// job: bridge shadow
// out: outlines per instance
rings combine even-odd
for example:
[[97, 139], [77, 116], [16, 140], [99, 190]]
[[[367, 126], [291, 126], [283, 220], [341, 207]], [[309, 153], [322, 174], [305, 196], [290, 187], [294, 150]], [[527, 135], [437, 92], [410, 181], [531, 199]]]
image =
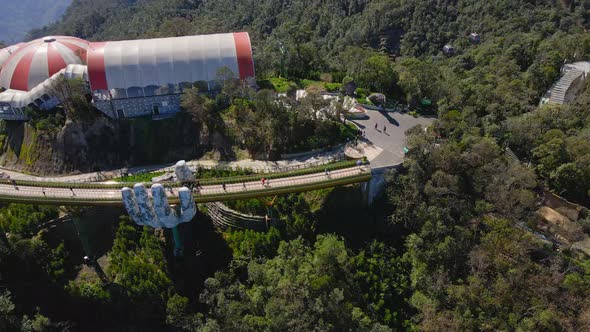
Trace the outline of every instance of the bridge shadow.
[[21, 149], [24, 138], [25, 122], [21, 121], [5, 121], [6, 125], [7, 137], [8, 141], [8, 145], [18, 158], [20, 154]]
[[226, 242], [223, 238], [222, 233], [215, 228], [208, 215], [199, 211], [193, 220], [187, 223], [183, 223], [178, 226], [182, 238], [184, 242], [184, 255], [179, 257], [173, 255], [174, 247], [174, 243], [171, 230], [166, 230], [168, 267], [170, 267], [171, 277], [176, 289], [179, 294], [187, 297], [197, 303], [197, 297], [203, 289], [204, 281], [208, 278], [214, 276], [215, 272], [227, 267], [232, 258], [232, 253]]
[[398, 121], [389, 114], [390, 113], [382, 110], [380, 110], [379, 113], [383, 115], [387, 120], [390, 124], [394, 125], [399, 127], [400, 125]]
[[352, 122], [361, 129], [365, 129], [367, 127], [364, 125], [359, 123], [359, 122], [353, 120], [349, 120]]
[[363, 195], [358, 185], [352, 186], [338, 187], [331, 191], [326, 197], [321, 209], [315, 213], [318, 221], [317, 227], [318, 233], [330, 233], [342, 236], [351, 247], [357, 249], [363, 248], [365, 244], [386, 234], [387, 227], [386, 218], [382, 215], [375, 212], [375, 208], [370, 209], [364, 204]]

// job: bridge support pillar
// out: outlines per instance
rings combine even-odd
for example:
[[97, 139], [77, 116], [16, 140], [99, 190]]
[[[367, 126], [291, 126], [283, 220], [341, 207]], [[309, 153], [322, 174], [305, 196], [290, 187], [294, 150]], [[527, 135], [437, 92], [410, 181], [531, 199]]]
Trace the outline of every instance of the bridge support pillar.
[[370, 181], [361, 184], [361, 190], [366, 204], [370, 207], [374, 203], [375, 199], [379, 198], [384, 193], [386, 186], [386, 181], [385, 176], [388, 170], [396, 168], [394, 167], [385, 167], [379, 168], [371, 169], [372, 177]]
[[174, 244], [174, 256], [178, 257], [183, 255], [184, 248], [184, 244], [182, 239], [182, 235], [179, 229], [179, 226], [176, 226], [172, 228], [172, 232]]

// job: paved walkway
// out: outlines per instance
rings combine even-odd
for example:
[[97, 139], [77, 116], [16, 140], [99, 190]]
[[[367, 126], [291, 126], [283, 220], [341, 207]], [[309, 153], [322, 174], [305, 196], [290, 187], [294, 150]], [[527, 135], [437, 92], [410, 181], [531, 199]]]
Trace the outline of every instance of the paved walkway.
[[365, 136], [366, 140], [362, 143], [366, 146], [372, 145], [381, 150], [378, 154], [374, 154], [375, 150], [367, 154], [367, 157], [371, 163], [372, 168], [396, 165], [403, 162], [404, 154], [403, 148], [406, 146], [406, 138], [405, 131], [419, 124], [425, 126], [430, 125], [435, 119], [431, 117], [421, 117], [415, 118], [411, 115], [394, 112], [367, 110], [368, 117], [364, 119], [358, 119], [352, 120], [360, 129], [365, 131]]
[[[314, 166], [328, 163], [343, 157], [343, 153], [342, 148], [334, 151], [326, 152], [295, 158], [277, 161], [268, 161], [248, 159], [244, 159], [236, 161], [220, 161], [208, 159], [198, 159], [187, 161], [189, 167], [195, 169], [199, 166], [208, 167], [217, 167], [250, 169], [258, 173], [267, 172], [276, 172], [291, 168], [301, 168]], [[117, 169], [101, 172], [95, 172], [63, 176], [39, 176], [27, 174], [1, 167], [0, 172], [9, 175], [11, 179], [20, 180], [52, 182], [103, 182], [121, 176], [124, 171], [130, 174], [164, 171], [169, 171], [173, 172], [175, 163], [162, 164], [143, 166], [131, 167], [127, 169]]]
[[[10, 201], [16, 199], [32, 202], [51, 204], [64, 204], [82, 202], [92, 205], [101, 203], [122, 204], [121, 190], [117, 188], [109, 188], [101, 189], [97, 188], [89, 189], [76, 188], [72, 189], [67, 188], [49, 187], [45, 188], [20, 185], [0, 184], [0, 200]], [[332, 186], [329, 181], [336, 181], [348, 178], [354, 179], [363, 174], [370, 174], [369, 169], [363, 166], [359, 167], [354, 167], [332, 171], [327, 176], [324, 172], [269, 180], [268, 185], [264, 187], [259, 180], [226, 185], [225, 189], [220, 185], [211, 185], [203, 186], [196, 197], [205, 198], [209, 196], [216, 196], [215, 201], [219, 201], [219, 195], [235, 193], [253, 193], [253, 197], [266, 196], [273, 189], [287, 188], [303, 185], [320, 184], [322, 188]], [[168, 199], [173, 200], [178, 198], [179, 187], [166, 191]]]

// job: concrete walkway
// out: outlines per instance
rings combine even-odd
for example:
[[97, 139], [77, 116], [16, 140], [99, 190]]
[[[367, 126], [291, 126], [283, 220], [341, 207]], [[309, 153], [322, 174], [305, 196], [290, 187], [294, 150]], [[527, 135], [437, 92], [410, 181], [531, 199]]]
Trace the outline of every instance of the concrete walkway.
[[372, 168], [376, 168], [395, 165], [403, 163], [404, 153], [403, 149], [406, 144], [406, 138], [405, 131], [417, 125], [428, 126], [436, 119], [431, 117], [422, 117], [414, 118], [413, 116], [395, 111], [383, 111], [367, 110], [368, 117], [364, 119], [358, 119], [352, 120], [361, 130], [365, 131], [365, 140], [360, 141], [364, 150], [368, 151], [367, 156]]
[[[337, 183], [341, 180], [352, 182], [368, 181], [365, 179], [358, 179], [358, 175], [367, 175], [370, 179], [370, 173], [368, 168], [364, 166], [358, 166], [332, 171], [326, 174], [324, 172], [269, 180], [267, 185], [263, 185], [259, 179], [242, 183], [228, 184], [224, 187], [220, 185], [204, 185], [194, 198], [206, 202], [208, 196], [212, 197], [210, 201], [217, 201], [224, 200], [224, 195], [230, 200], [232, 196], [225, 194], [246, 194], [249, 198], [267, 196], [275, 190], [281, 189], [285, 192], [291, 192], [289, 188], [305, 185], [315, 185], [319, 188], [325, 188], [333, 186], [332, 182]], [[44, 188], [19, 184], [15, 185], [0, 183], [0, 200], [11, 202], [16, 201], [43, 204], [74, 204], [78, 203], [86, 205], [122, 205], [121, 188], [100, 188], [99, 184], [97, 188], [72, 188], [48, 187]], [[172, 201], [178, 198], [178, 192], [180, 188], [176, 187], [170, 191], [166, 190], [167, 197]]]
[[[278, 172], [286, 169], [311, 167], [324, 164], [344, 158], [343, 149], [339, 149], [334, 151], [326, 152], [295, 158], [277, 161], [265, 161], [261, 160], [245, 159], [234, 161], [220, 161], [208, 159], [198, 159], [187, 161], [188, 166], [193, 170], [200, 166], [207, 168], [221, 167], [234, 169], [238, 168], [245, 169], [250, 169], [257, 173]], [[99, 172], [95, 172], [72, 175], [52, 177], [48, 177], [32, 175], [0, 167], [0, 172], [10, 176], [11, 179], [20, 180], [52, 182], [103, 182], [121, 176], [125, 172], [131, 174], [164, 171], [168, 171], [173, 172], [175, 163], [132, 167]]]

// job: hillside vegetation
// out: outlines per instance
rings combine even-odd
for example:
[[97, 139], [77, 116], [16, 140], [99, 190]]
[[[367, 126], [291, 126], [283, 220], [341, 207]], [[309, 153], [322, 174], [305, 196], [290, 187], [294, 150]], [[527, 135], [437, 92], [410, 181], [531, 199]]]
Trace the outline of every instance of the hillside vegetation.
[[53, 23], [58, 20], [73, 0], [3, 0], [0, 6], [2, 17], [0, 21], [0, 41], [8, 45], [17, 43], [23, 40], [29, 31], [34, 28], [40, 28], [46, 24]]
[[[590, 60], [590, 5], [587, 1], [513, 0], [496, 1], [358, 0], [300, 1], [276, 0], [183, 0], [103, 1], [75, 0], [61, 22], [30, 34], [69, 34], [95, 40], [149, 37], [247, 30], [253, 40], [259, 86], [290, 91], [296, 86], [314, 86], [356, 81], [358, 96], [380, 91], [416, 111], [436, 112], [438, 119], [428, 131], [418, 127], [409, 130], [404, 166], [387, 174], [386, 194], [368, 209], [357, 186], [278, 197], [270, 210], [267, 201], [230, 203], [235, 208], [273, 213], [280, 225], [265, 232], [235, 230], [213, 231], [205, 213], [180, 228], [185, 237], [185, 257], [173, 257], [171, 234], [138, 227], [124, 217], [119, 224], [103, 277], [72, 278], [80, 267], [68, 264], [67, 245], [44, 245], [44, 232], [31, 236], [45, 216], [46, 208], [9, 205], [0, 211], [5, 218], [0, 235], [0, 272], [7, 289], [1, 296], [0, 326], [8, 329], [61, 328], [92, 330], [251, 331], [394, 331], [590, 331], [590, 256], [571, 247], [571, 242], [589, 238], [590, 220], [587, 213], [580, 213], [566, 236], [553, 236], [537, 227], [544, 188], [583, 206], [590, 206], [590, 86], [587, 82], [574, 104], [537, 107], [540, 97], [558, 76], [563, 61]], [[265, 90], [255, 93], [235, 86], [214, 99], [190, 92], [182, 101], [186, 112], [201, 130], [231, 132], [253, 154], [268, 154], [274, 146], [293, 145], [324, 131], [306, 131], [314, 99], [281, 110]], [[44, 282], [33, 283], [26, 294], [20, 282], [24, 275]], [[440, 51], [447, 42], [455, 46], [457, 54], [448, 58]], [[481, 44], [471, 44], [466, 37], [474, 30], [482, 36]], [[55, 290], [55, 297], [35, 297], [36, 291], [44, 294], [48, 284]], [[510, 146], [521, 162], [507, 156], [505, 148]], [[34, 211], [36, 218], [29, 220], [22, 211]], [[56, 303], [70, 304], [63, 311]]]

